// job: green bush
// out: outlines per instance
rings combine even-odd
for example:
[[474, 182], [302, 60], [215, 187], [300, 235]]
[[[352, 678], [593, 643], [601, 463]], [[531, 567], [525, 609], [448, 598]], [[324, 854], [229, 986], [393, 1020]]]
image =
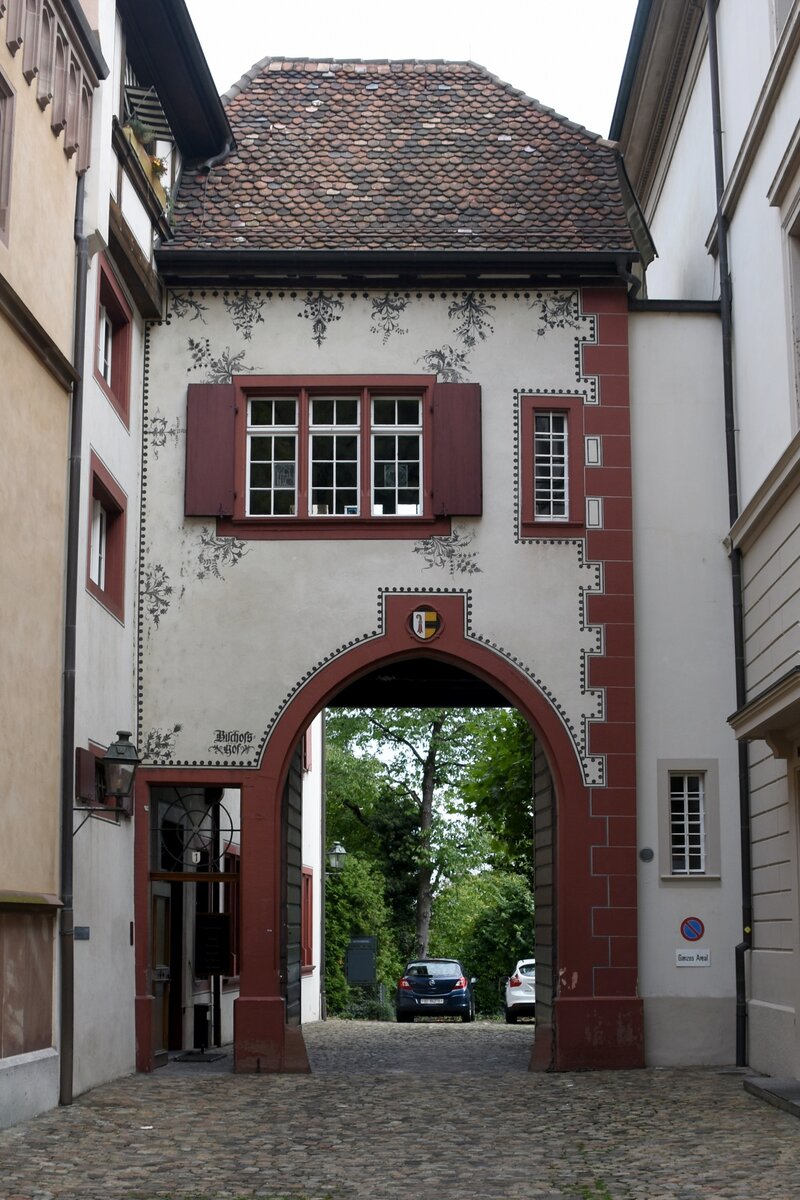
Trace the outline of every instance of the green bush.
[[353, 937], [372, 936], [377, 937], [377, 974], [376, 987], [382, 984], [388, 994], [392, 994], [402, 967], [384, 891], [383, 878], [374, 866], [356, 853], [349, 853], [342, 870], [328, 878], [326, 886], [325, 925], [325, 980], [328, 1011], [331, 1015], [358, 1016], [366, 1000], [364, 989], [348, 985], [345, 973], [345, 961], [348, 944]]

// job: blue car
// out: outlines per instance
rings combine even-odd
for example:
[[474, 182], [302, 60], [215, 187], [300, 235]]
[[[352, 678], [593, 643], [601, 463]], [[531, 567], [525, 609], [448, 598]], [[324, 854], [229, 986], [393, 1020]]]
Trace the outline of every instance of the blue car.
[[431, 959], [411, 960], [406, 966], [398, 984], [395, 1001], [397, 1022], [412, 1022], [416, 1016], [459, 1016], [464, 1023], [475, 1021], [474, 978], [469, 978], [461, 963], [453, 959]]

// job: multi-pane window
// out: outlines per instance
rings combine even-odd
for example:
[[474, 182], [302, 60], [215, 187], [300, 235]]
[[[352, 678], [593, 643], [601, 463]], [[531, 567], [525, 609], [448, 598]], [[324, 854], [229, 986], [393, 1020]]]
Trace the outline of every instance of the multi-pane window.
[[252, 398], [249, 402], [248, 425], [248, 480], [249, 514], [256, 516], [279, 516], [294, 515], [297, 510], [297, 443], [298, 439], [297, 400], [291, 397]]
[[419, 515], [421, 511], [422, 446], [421, 400], [414, 397], [375, 397], [372, 402], [372, 510], [374, 515]]
[[706, 873], [706, 842], [705, 781], [703, 773], [684, 773], [672, 772], [669, 777], [670, 849], [672, 875], [696, 875]]
[[536, 519], [553, 520], [566, 520], [569, 516], [568, 499], [567, 415], [561, 412], [539, 410], [534, 415], [534, 511]]
[[357, 515], [359, 510], [359, 399], [354, 397], [312, 397], [310, 401], [310, 440], [311, 514], [320, 516], [335, 515]]
[[422, 516], [424, 511], [423, 480], [423, 405], [421, 395], [375, 395], [367, 387], [346, 395], [300, 389], [296, 395], [251, 396], [247, 402], [247, 515], [257, 517], [309, 517]]

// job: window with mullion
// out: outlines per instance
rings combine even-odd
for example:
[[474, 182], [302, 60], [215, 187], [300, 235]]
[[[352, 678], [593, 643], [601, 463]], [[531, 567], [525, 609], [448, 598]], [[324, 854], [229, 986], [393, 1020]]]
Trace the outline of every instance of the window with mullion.
[[539, 411], [535, 414], [534, 425], [534, 510], [536, 519], [565, 520], [569, 517], [568, 496], [567, 415], [560, 412]]
[[297, 402], [296, 397], [259, 397], [248, 400], [248, 435], [247, 482], [248, 516], [293, 516], [297, 511], [297, 445], [298, 441]]
[[420, 397], [381, 396], [372, 398], [372, 514], [388, 516], [420, 515], [423, 511], [422, 496], [422, 406]]
[[669, 779], [671, 869], [673, 874], [703, 874], [706, 870], [705, 800], [704, 777], [699, 773], [679, 774], [674, 772]]
[[309, 401], [310, 514], [316, 516], [358, 516], [360, 512], [359, 478], [360, 402], [356, 396], [312, 396]]

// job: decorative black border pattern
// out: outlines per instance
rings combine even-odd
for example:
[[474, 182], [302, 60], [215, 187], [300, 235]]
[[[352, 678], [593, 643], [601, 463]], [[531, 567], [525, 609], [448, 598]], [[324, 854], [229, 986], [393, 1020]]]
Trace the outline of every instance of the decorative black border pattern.
[[[553, 544], [578, 544], [578, 567], [591, 566], [596, 570], [596, 585], [579, 588], [579, 631], [595, 633], [598, 648], [581, 651], [580, 678], [582, 694], [595, 696], [601, 714], [595, 717], [583, 715], [579, 733], [555, 697], [529, 668], [509, 652], [472, 631], [471, 590], [441, 588], [379, 589], [378, 628], [347, 642], [326, 656], [301, 678], [278, 707], [254, 751], [255, 760], [224, 763], [226, 768], [258, 769], [267, 742], [286, 706], [319, 670], [354, 647], [383, 635], [383, 602], [387, 594], [429, 595], [452, 594], [465, 596], [465, 637], [490, 649], [520, 670], [554, 708], [576, 748], [586, 786], [603, 786], [606, 774], [606, 757], [587, 755], [589, 722], [604, 720], [605, 689], [586, 690], [586, 658], [602, 652], [602, 628], [585, 623], [585, 593], [603, 590], [601, 564], [585, 562], [585, 538], [543, 539], [521, 538], [519, 524], [519, 398], [524, 393], [582, 396], [586, 405], [600, 402], [597, 376], [581, 376], [582, 345], [597, 343], [598, 316], [581, 312], [581, 289], [575, 291], [575, 325], [565, 324], [577, 330], [581, 321], [588, 321], [588, 332], [574, 336], [574, 363], [577, 389], [518, 388], [514, 392], [514, 446], [513, 471], [515, 544], [543, 541]], [[324, 328], [312, 330], [318, 346], [325, 340], [331, 320], [338, 321], [344, 310], [345, 291], [326, 294], [318, 290], [260, 289], [175, 289], [170, 291], [165, 319], [146, 323], [144, 338], [144, 358], [138, 588], [136, 678], [137, 704], [137, 742], [143, 739], [143, 709], [144, 606], [141, 602], [145, 578], [145, 530], [146, 526], [149, 418], [150, 341], [151, 327], [187, 317], [205, 324], [206, 298], [221, 299], [237, 331], [248, 339], [264, 301], [302, 298], [305, 310], [296, 315], [312, 320], [319, 315], [312, 302], [329, 298], [335, 302], [330, 313], [326, 310]], [[453, 332], [465, 349], [458, 351], [449, 346], [427, 352], [420, 361], [433, 362], [438, 354], [445, 377], [452, 380], [469, 372], [467, 357], [471, 348], [494, 333], [493, 299], [525, 301], [531, 310], [542, 299], [537, 289], [496, 289], [485, 292], [450, 288], [442, 291], [422, 290], [392, 292], [397, 318], [412, 300], [449, 301], [448, 317], [459, 322]], [[229, 346], [218, 360], [213, 359], [207, 339], [195, 344], [211, 381], [229, 380], [232, 367], [249, 373], [257, 369], [240, 364], [246, 352], [233, 354]], [[153, 767], [220, 767], [219, 760], [153, 761]], [[391, 334], [406, 332], [378, 319], [373, 310], [372, 334], [387, 339]], [[248, 313], [239, 313], [229, 298], [240, 294], [247, 299]], [[375, 300], [375, 289], [349, 292], [349, 299]], [[454, 361], [444, 362], [445, 350]]]

